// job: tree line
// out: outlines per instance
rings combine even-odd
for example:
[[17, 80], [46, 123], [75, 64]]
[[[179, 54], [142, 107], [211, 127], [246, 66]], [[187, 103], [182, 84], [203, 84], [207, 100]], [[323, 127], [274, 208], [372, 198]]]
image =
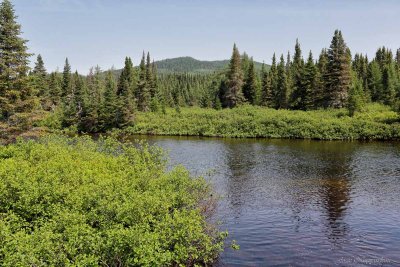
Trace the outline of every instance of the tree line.
[[352, 56], [340, 30], [335, 31], [329, 48], [323, 49], [316, 60], [311, 52], [304, 58], [300, 44], [296, 41], [294, 53], [280, 56], [273, 55], [271, 67], [264, 64], [260, 72], [255, 67], [254, 60], [245, 53], [240, 54], [235, 43], [229, 65], [226, 69], [210, 74], [198, 74], [180, 73], [158, 74], [156, 65], [148, 53], [143, 52], [139, 66], [135, 67], [131, 58], [127, 57], [122, 71], [118, 72], [112, 69], [103, 72], [99, 67], [92, 68], [87, 75], [81, 75], [77, 72], [73, 72], [67, 57], [62, 73], [56, 72], [47, 73], [42, 56], [38, 55], [33, 70], [29, 69], [29, 59], [32, 55], [28, 52], [27, 41], [21, 37], [21, 27], [18, 23], [13, 6], [9, 0], [3, 0], [0, 7], [0, 119], [11, 124], [16, 123], [37, 109], [61, 113], [60, 118], [62, 127], [76, 126], [79, 131], [92, 132], [105, 131], [112, 128], [122, 128], [134, 121], [135, 112], [165, 112], [166, 107], [175, 107], [179, 113], [180, 106], [200, 106], [206, 108], [231, 108], [244, 104], [258, 105], [278, 109], [309, 110], [324, 108], [348, 108], [351, 116], [355, 111], [361, 111], [367, 102], [379, 102], [394, 107], [398, 105], [400, 94], [400, 48], [393, 54], [391, 50], [384, 47], [378, 49], [374, 58], [370, 61], [365, 55], [359, 54]]

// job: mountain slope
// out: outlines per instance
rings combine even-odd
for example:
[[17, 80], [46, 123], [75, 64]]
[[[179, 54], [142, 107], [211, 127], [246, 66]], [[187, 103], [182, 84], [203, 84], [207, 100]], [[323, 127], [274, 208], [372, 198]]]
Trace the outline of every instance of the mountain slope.
[[[215, 71], [221, 70], [225, 68], [229, 65], [229, 60], [225, 60], [205, 61], [198, 60], [191, 57], [179, 57], [177, 58], [167, 59], [155, 62], [159, 73], [167, 73], [176, 72], [183, 73], [181, 72], [200, 73], [211, 73]], [[261, 70], [262, 63], [255, 62], [256, 69]]]

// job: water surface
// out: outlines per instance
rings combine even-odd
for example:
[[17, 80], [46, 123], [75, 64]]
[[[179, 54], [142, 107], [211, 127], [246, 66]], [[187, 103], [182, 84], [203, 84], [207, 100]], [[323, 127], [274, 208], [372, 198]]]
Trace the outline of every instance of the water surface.
[[217, 192], [223, 197], [218, 208], [217, 216], [222, 222], [221, 228], [229, 230], [230, 240], [235, 239], [240, 246], [239, 252], [228, 248], [221, 256], [217, 266], [400, 266], [400, 143], [380, 142], [363, 143], [359, 142], [284, 140], [215, 139], [160, 137], [134, 137], [145, 139], [166, 149], [169, 153], [172, 165], [181, 164], [188, 168], [193, 175], [203, 175], [214, 185]]

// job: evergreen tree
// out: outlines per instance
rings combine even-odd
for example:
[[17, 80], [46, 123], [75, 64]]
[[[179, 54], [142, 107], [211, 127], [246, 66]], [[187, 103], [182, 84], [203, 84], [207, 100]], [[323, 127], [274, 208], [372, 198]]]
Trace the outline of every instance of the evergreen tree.
[[265, 64], [263, 62], [261, 74], [262, 79], [261, 92], [262, 90], [261, 97], [261, 105], [264, 106], [269, 107], [273, 107], [273, 99], [272, 92], [270, 75], [268, 73], [265, 68]]
[[291, 69], [292, 81], [293, 87], [291, 95], [291, 104], [292, 108], [297, 109], [302, 109], [302, 102], [304, 101], [305, 95], [306, 93], [302, 83], [303, 79], [304, 71], [304, 61], [302, 57], [302, 52], [298, 41], [296, 38], [295, 53], [293, 59], [293, 64], [292, 62]]
[[271, 86], [271, 90], [272, 100], [271, 106], [275, 108], [279, 105], [278, 104], [276, 100], [278, 97], [278, 92], [279, 94], [278, 87], [278, 74], [277, 69], [276, 56], [274, 52], [272, 59], [272, 61], [271, 68], [269, 74], [269, 78]]
[[317, 85], [316, 82], [317, 69], [314, 62], [312, 53], [310, 50], [307, 62], [305, 66], [301, 84], [302, 84], [303, 90], [301, 102], [299, 106], [300, 109], [305, 110], [310, 110], [315, 107], [314, 106], [315, 100], [314, 89]]
[[17, 17], [15, 14], [13, 6], [9, 0], [4, 0], [0, 5], [0, 118], [7, 119], [15, 113], [22, 112], [28, 112], [32, 110], [35, 104], [35, 102], [29, 82], [27, 74], [29, 70], [28, 64], [30, 55], [27, 51], [26, 41], [21, 36], [21, 26], [16, 22]]
[[357, 112], [358, 112], [362, 111], [366, 103], [363, 86], [362, 80], [355, 75], [354, 76], [353, 81], [349, 91], [349, 96], [348, 105], [349, 115], [352, 116]]
[[325, 103], [327, 102], [326, 99], [327, 95], [326, 88], [325, 79], [327, 76], [327, 71], [328, 57], [327, 50], [323, 49], [320, 54], [318, 61], [317, 65], [316, 63], [317, 68], [315, 85], [314, 92], [314, 108], [319, 108], [324, 107]]
[[229, 70], [227, 74], [226, 89], [223, 96], [223, 105], [231, 108], [236, 106], [244, 102], [244, 98], [242, 90], [243, 82], [243, 75], [241, 65], [241, 61], [240, 54], [235, 44], [234, 44], [232, 56], [230, 62]]
[[61, 93], [62, 98], [66, 98], [71, 92], [72, 88], [72, 82], [71, 67], [69, 63], [68, 58], [66, 58], [63, 72], [62, 91], [62, 95]]
[[382, 76], [382, 72], [376, 60], [374, 60], [369, 64], [368, 69], [368, 88], [371, 95], [372, 102], [373, 101], [382, 101], [383, 99], [383, 91]]
[[257, 88], [257, 83], [254, 62], [252, 58], [249, 63], [248, 69], [243, 88], [243, 94], [245, 98], [250, 104], [254, 105], [256, 104]]
[[287, 109], [288, 107], [288, 86], [286, 73], [285, 68], [285, 61], [283, 55], [281, 55], [280, 62], [278, 65], [277, 70], [277, 87], [278, 91], [276, 97], [276, 101], [277, 105], [276, 108], [281, 109]]
[[37, 56], [37, 60], [35, 63], [34, 70], [33, 68], [32, 74], [33, 82], [35, 90], [35, 93], [42, 97], [49, 98], [48, 91], [47, 71], [44, 65], [44, 62], [40, 54]]
[[351, 80], [351, 66], [350, 68], [351, 60], [349, 50], [346, 45], [342, 36], [342, 31], [336, 30], [333, 37], [330, 47], [328, 50], [328, 61], [326, 77], [326, 83], [327, 101], [326, 106], [330, 107], [339, 108], [344, 107], [346, 104], [348, 96], [348, 91], [350, 86]]
[[398, 83], [397, 76], [395, 70], [394, 63], [390, 63], [384, 68], [382, 78], [383, 88], [382, 99], [384, 104], [392, 106], [394, 105], [397, 91]]
[[60, 104], [61, 100], [62, 88], [62, 80], [60, 75], [56, 72], [52, 72], [50, 75], [49, 80], [49, 101], [50, 99], [49, 107], [53, 109]]
[[135, 101], [134, 96], [136, 87], [135, 85], [136, 81], [134, 69], [133, 64], [131, 58], [126, 57], [125, 61], [125, 65], [121, 73], [118, 81], [117, 92], [117, 103], [116, 120], [118, 127], [123, 127], [129, 124], [132, 118], [133, 111], [135, 107]]
[[140, 111], [144, 111], [145, 112], [150, 110], [150, 103], [151, 97], [149, 85], [149, 79], [147, 79], [147, 72], [145, 60], [145, 54], [143, 51], [143, 55], [139, 67], [139, 76], [137, 88], [137, 93], [138, 107]]
[[116, 83], [112, 71], [107, 71], [105, 79], [105, 89], [103, 99], [100, 110], [100, 117], [99, 121], [102, 130], [108, 130], [118, 126], [117, 113], [118, 104], [117, 102], [116, 87]]

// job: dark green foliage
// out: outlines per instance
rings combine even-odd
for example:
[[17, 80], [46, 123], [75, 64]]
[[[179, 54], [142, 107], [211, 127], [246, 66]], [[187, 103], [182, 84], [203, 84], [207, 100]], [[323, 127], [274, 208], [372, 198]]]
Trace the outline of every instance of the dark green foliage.
[[[287, 73], [292, 76], [292, 83], [293, 87], [291, 95], [291, 102], [290, 104], [292, 108], [297, 109], [304, 109], [304, 102], [306, 95], [305, 87], [303, 86], [304, 80], [304, 61], [302, 57], [300, 45], [297, 39], [296, 41], [295, 52], [293, 59], [293, 62], [290, 68], [287, 69], [291, 70]], [[287, 86], [290, 86], [289, 82]]]
[[286, 74], [284, 57], [281, 54], [280, 62], [277, 67], [277, 89], [275, 103], [276, 101], [276, 108], [279, 109], [287, 109], [288, 107], [289, 86]]
[[150, 83], [151, 79], [150, 64], [146, 67], [145, 58], [145, 54], [143, 51], [143, 55], [139, 66], [139, 77], [137, 87], [136, 95], [138, 107], [140, 111], [149, 111], [150, 109], [151, 92], [150, 91]]
[[382, 99], [384, 104], [392, 106], [395, 102], [395, 99], [396, 95], [399, 91], [399, 80], [397, 75], [396, 72], [394, 64], [391, 61], [390, 63], [384, 66], [384, 68], [382, 76], [382, 82], [383, 86]]
[[34, 91], [37, 95], [47, 98], [49, 97], [48, 86], [47, 75], [47, 71], [44, 65], [44, 62], [40, 54], [37, 57], [37, 62], [36, 60], [35, 65], [31, 75], [33, 79]]
[[31, 86], [29, 82], [27, 74], [29, 70], [28, 64], [30, 55], [27, 51], [26, 41], [21, 36], [21, 27], [17, 22], [13, 6], [9, 0], [3, 0], [0, 6], [0, 118], [7, 119], [15, 113], [21, 113], [30, 112], [33, 108], [35, 103]]
[[304, 72], [302, 76], [301, 86], [302, 88], [302, 94], [301, 98], [302, 100], [300, 103], [300, 109], [305, 110], [310, 110], [314, 108], [317, 101], [315, 97], [315, 90], [318, 86], [317, 69], [314, 62], [312, 54], [310, 50], [309, 55], [307, 62], [304, 67]]
[[362, 80], [356, 77], [355, 77], [349, 91], [349, 97], [348, 104], [349, 114], [352, 118], [354, 116], [355, 112], [361, 112], [365, 108], [366, 102], [366, 97], [363, 88], [363, 84]]
[[72, 80], [71, 71], [71, 67], [69, 63], [68, 58], [66, 58], [63, 73], [62, 88], [62, 92], [61, 96], [64, 98], [71, 94], [72, 88]]
[[223, 95], [223, 106], [231, 108], [241, 104], [245, 101], [242, 90], [243, 82], [243, 75], [241, 63], [241, 59], [240, 54], [235, 44], [234, 43], [233, 51], [230, 63], [229, 70], [227, 74], [226, 89]]
[[243, 90], [243, 94], [247, 102], [253, 105], [257, 104], [256, 103], [257, 97], [257, 81], [255, 69], [254, 64], [254, 62], [251, 58], [248, 64], [248, 68], [246, 72], [246, 76], [244, 82]]
[[261, 73], [261, 77], [262, 81], [261, 82], [261, 105], [264, 106], [272, 108], [273, 106], [273, 96], [271, 84], [271, 78], [268, 72], [268, 70], [267, 72], [263, 66]]
[[100, 121], [101, 130], [104, 131], [111, 129], [118, 126], [117, 110], [118, 106], [118, 100], [116, 92], [117, 87], [116, 82], [113, 75], [111, 70], [106, 73], [105, 82], [105, 87], [103, 99], [100, 109], [100, 117], [99, 121]]
[[336, 30], [333, 37], [330, 48], [328, 50], [328, 59], [327, 72], [325, 78], [325, 82], [327, 97], [327, 101], [326, 106], [336, 108], [340, 108], [345, 106], [347, 102], [348, 95], [348, 91], [350, 86], [351, 80], [350, 67], [351, 59], [347, 46], [343, 39], [341, 31]]

